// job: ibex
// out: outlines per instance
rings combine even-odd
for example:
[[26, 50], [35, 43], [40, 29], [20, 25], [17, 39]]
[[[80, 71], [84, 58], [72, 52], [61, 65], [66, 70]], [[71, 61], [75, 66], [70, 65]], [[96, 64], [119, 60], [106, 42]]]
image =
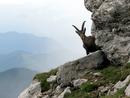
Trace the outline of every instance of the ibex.
[[83, 43], [83, 47], [85, 48], [87, 56], [90, 52], [94, 52], [100, 49], [99, 48], [99, 47], [96, 46], [95, 41], [95, 36], [87, 36], [85, 35], [86, 29], [84, 26], [86, 21], [84, 21], [82, 25], [81, 30], [79, 30], [76, 26], [72, 25], [76, 30], [75, 32], [79, 35]]

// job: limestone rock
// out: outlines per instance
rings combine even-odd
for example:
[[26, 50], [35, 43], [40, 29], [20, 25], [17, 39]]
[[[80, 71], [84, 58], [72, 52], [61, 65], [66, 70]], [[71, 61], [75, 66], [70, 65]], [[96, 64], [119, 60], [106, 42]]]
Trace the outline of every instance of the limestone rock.
[[62, 87], [58, 85], [55, 90], [55, 94], [59, 94], [63, 92], [63, 90], [65, 89], [61, 88]]
[[57, 98], [64, 98], [65, 94], [70, 94], [71, 93], [70, 88], [71, 87], [67, 87]]
[[101, 73], [99, 72], [97, 72], [92, 74], [95, 76], [101, 76]]
[[128, 97], [130, 97], [130, 84], [129, 84], [125, 91], [125, 95]]
[[111, 88], [107, 86], [107, 87], [102, 86], [97, 89], [102, 93], [108, 92], [107, 91]]
[[40, 96], [41, 92], [41, 90], [40, 83], [38, 82], [34, 83], [33, 83], [19, 95], [18, 98], [40, 98], [37, 96]]
[[51, 98], [47, 95], [46, 95], [41, 98]]
[[88, 56], [82, 58], [74, 61], [72, 62], [67, 63], [59, 67], [59, 70], [57, 76], [58, 76], [57, 79], [58, 84], [62, 84], [62, 86], [69, 86], [73, 80], [79, 79], [80, 77], [85, 75], [88, 69], [98, 68], [103, 67], [104, 59], [105, 61], [104, 53], [101, 51], [97, 51], [93, 53], [88, 55]]
[[120, 81], [116, 83], [113, 87], [113, 90], [109, 90], [108, 95], [113, 95], [119, 90], [127, 86], [130, 80], [130, 75], [128, 76], [127, 77], [124, 81]]
[[51, 83], [56, 81], [57, 77], [58, 76], [50, 76], [47, 80], [47, 82]]
[[85, 6], [89, 11], [93, 12], [100, 7], [100, 6], [103, 2], [105, 0], [84, 0], [85, 4]]
[[100, 46], [107, 56], [107, 57], [113, 64], [118, 65], [124, 64], [128, 61], [129, 57], [128, 54], [130, 51], [130, 14], [130, 0], [83, 0], [85, 1], [85, 5], [88, 10], [92, 12], [92, 18], [93, 22], [92, 29], [92, 34], [95, 35], [96, 39], [96, 43], [99, 47]]
[[85, 79], [76, 79], [78, 80], [73, 80], [73, 83], [72, 83], [74, 87], [80, 87], [82, 84], [87, 82], [89, 80]]
[[130, 75], [128, 76], [127, 77], [124, 81], [120, 81], [115, 84], [114, 87], [116, 89], [120, 89], [126, 86], [130, 80]]

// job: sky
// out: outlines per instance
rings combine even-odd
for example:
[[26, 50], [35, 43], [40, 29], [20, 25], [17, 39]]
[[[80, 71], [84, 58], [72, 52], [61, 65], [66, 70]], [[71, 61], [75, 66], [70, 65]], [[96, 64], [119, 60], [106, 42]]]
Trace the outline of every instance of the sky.
[[73, 29], [72, 24], [77, 25], [75, 26], [81, 27], [82, 22], [85, 20], [86, 20], [86, 29], [87, 27], [86, 35], [90, 35], [91, 27], [91, 14], [89, 11], [88, 12], [84, 6], [84, 0], [0, 0], [0, 33], [8, 32], [10, 31], [14, 31], [22, 33], [31, 33], [37, 36], [43, 36], [51, 38], [56, 40], [66, 48], [79, 53], [83, 54], [86, 52], [85, 51], [82, 46], [82, 43], [79, 37], [75, 32], [74, 27]]

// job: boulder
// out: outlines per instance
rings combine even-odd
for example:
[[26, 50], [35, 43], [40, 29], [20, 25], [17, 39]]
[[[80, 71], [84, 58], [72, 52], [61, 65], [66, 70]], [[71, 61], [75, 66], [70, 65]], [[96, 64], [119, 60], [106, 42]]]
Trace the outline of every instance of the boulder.
[[70, 87], [68, 87], [56, 98], [64, 98], [65, 94], [70, 94], [71, 92]]
[[36, 82], [34, 83], [33, 83], [19, 95], [18, 98], [39, 98], [39, 97], [41, 93], [41, 89], [40, 82]]
[[57, 77], [58, 76], [50, 76], [47, 80], [47, 82], [51, 83], [56, 81]]
[[129, 57], [128, 54], [130, 51], [130, 14], [130, 1], [128, 0], [84, 0], [85, 5], [88, 10], [92, 12], [92, 19], [93, 23], [92, 28], [92, 34], [95, 35], [96, 41], [96, 45], [100, 46], [106, 55], [109, 60], [110, 61], [115, 65], [122, 65], [128, 62]]
[[62, 87], [58, 85], [56, 88], [54, 93], [57, 95], [62, 93], [64, 89], [62, 88], [60, 88]]
[[47, 95], [46, 95], [41, 98], [51, 98]]
[[[119, 81], [114, 85], [112, 90], [109, 90], [108, 95], [113, 95], [119, 90], [127, 86], [130, 81], [130, 75], [128, 76], [127, 77], [124, 81]], [[127, 91], [127, 90], [126, 89], [126, 91]]]
[[130, 84], [129, 84], [125, 91], [125, 95], [128, 97], [130, 97]]
[[114, 85], [114, 89], [121, 89], [127, 85], [129, 83], [130, 79], [130, 75], [128, 76], [127, 77], [124, 81], [120, 81], [118, 82]]
[[80, 87], [82, 84], [87, 82], [89, 80], [85, 79], [76, 79], [78, 80], [73, 80], [73, 82], [72, 83], [75, 88]]
[[98, 88], [98, 91], [102, 93], [104, 93], [109, 92], [107, 91], [111, 88], [109, 86], [103, 87], [105, 86], [102, 86]]
[[105, 60], [105, 57], [103, 52], [99, 50], [100, 51], [97, 51], [88, 55], [87, 56], [77, 60], [67, 63], [59, 67], [59, 69], [57, 75], [57, 83], [62, 85], [63, 86], [70, 86], [71, 82], [74, 80], [78, 79], [86, 74], [88, 69], [92, 69], [104, 67], [103, 64]]
[[95, 76], [101, 76], [101, 73], [99, 72], [97, 72], [92, 74]]

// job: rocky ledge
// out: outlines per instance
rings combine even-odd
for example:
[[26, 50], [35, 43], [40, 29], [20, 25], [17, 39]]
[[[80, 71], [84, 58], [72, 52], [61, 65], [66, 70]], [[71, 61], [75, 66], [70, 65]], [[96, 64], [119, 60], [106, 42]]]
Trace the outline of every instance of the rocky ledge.
[[50, 71], [51, 72], [37, 74], [34, 78], [33, 83], [26, 89], [20, 94], [18, 98], [81, 98], [123, 98], [130, 97], [130, 71], [130, 63], [128, 62], [125, 66], [121, 66], [117, 67], [109, 65], [110, 66], [105, 66], [109, 63], [106, 62], [106, 59], [104, 53], [101, 51], [97, 51], [93, 53], [88, 55], [88, 56], [82, 58], [71, 62], [65, 63], [67, 64], [62, 65], [58, 68]]

